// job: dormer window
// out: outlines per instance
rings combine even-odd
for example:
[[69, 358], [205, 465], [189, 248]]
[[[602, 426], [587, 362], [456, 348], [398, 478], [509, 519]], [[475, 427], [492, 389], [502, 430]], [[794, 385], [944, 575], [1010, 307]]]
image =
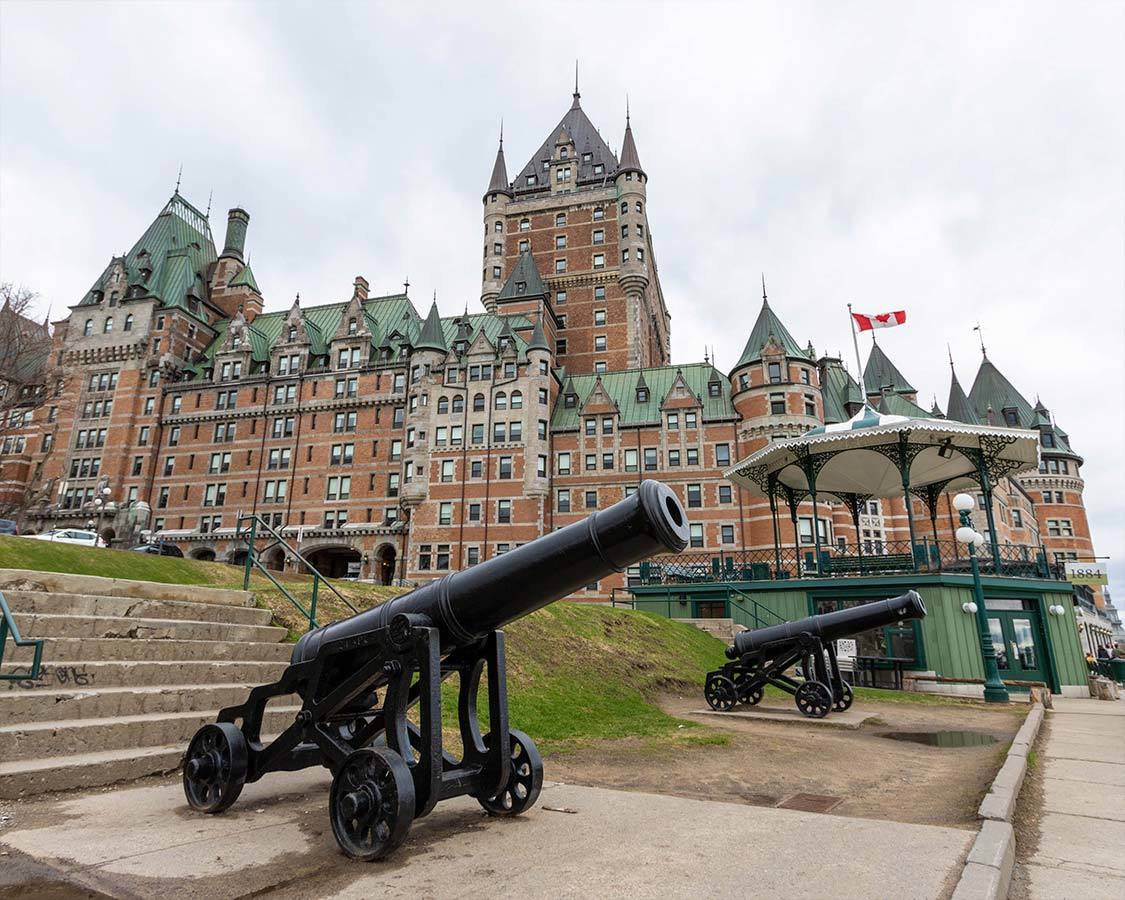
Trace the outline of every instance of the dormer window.
[[582, 163], [590, 163], [592, 160], [592, 153], [587, 152], [582, 154]]
[[604, 174], [604, 164], [599, 163], [594, 165], [593, 169], [594, 175], [600, 175]]
[[708, 393], [710, 397], [717, 397], [721, 396], [721, 383], [716, 380], [708, 383]]
[[232, 337], [231, 348], [235, 350], [240, 349], [242, 341], [240, 334], [234, 334]]
[[516, 283], [516, 293], [521, 294], [525, 293], [527, 285], [525, 281], [520, 281]]
[[568, 148], [563, 146], [560, 150], [560, 157], [564, 159], [568, 158]]
[[564, 406], [567, 408], [573, 408], [577, 406], [578, 398], [576, 394], [572, 393], [567, 393], [564, 397]]
[[1041, 442], [1043, 447], [1052, 448], [1056, 447], [1056, 442], [1053, 433], [1044, 431], [1041, 435]]
[[1018, 427], [1019, 422], [1017, 409], [1009, 407], [1002, 410], [1005, 423], [1008, 427]]
[[530, 187], [532, 186], [536, 186], [538, 182], [538, 179], [536, 175], [533, 174], [526, 177], [526, 185]]
[[640, 387], [636, 389], [636, 401], [639, 403], [647, 403], [649, 399], [649, 392], [647, 388]]
[[571, 169], [568, 167], [558, 168], [556, 175], [556, 181], [560, 183], [571, 180]]
[[347, 331], [348, 335], [354, 335], [358, 333], [358, 328], [357, 319], [353, 317], [349, 318]]
[[294, 326], [290, 326], [288, 330], [288, 342], [295, 342], [297, 339], [297, 335], [298, 329]]

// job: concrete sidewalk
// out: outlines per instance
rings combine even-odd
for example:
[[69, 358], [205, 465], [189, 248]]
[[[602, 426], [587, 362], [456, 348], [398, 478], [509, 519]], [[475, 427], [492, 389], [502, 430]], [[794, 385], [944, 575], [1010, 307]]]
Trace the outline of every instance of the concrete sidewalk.
[[488, 819], [470, 798], [449, 801], [415, 824], [404, 847], [383, 863], [361, 864], [340, 855], [327, 820], [328, 776], [323, 770], [276, 774], [246, 788], [239, 802], [223, 816], [209, 817], [188, 811], [178, 782], [9, 807], [13, 819], [0, 833], [0, 886], [43, 877], [44, 866], [66, 880], [115, 897], [234, 897], [256, 892], [284, 898], [561, 897], [738, 897], [759, 896], [935, 898], [949, 897], [976, 832], [556, 784], [545, 787], [537, 807], [518, 819]]
[[1054, 698], [1054, 710], [1048, 713], [1048, 734], [1036, 749], [1043, 775], [1043, 800], [1038, 850], [1032, 862], [1020, 867], [1031, 900], [1056, 900], [1060, 898], [1125, 897], [1125, 701], [1110, 702], [1087, 699]]

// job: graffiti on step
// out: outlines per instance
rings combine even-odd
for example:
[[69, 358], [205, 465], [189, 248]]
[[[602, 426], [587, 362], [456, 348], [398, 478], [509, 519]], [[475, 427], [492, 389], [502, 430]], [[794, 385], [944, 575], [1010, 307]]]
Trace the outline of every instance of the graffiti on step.
[[18, 676], [24, 674], [25, 678], [5, 682], [8, 686], [9, 691], [16, 689], [28, 689], [59, 686], [66, 687], [70, 686], [81, 687], [89, 686], [93, 684], [95, 676], [84, 667], [80, 668], [73, 666], [61, 665], [57, 666], [41, 665], [38, 678], [31, 679], [31, 666], [15, 666], [10, 674]]

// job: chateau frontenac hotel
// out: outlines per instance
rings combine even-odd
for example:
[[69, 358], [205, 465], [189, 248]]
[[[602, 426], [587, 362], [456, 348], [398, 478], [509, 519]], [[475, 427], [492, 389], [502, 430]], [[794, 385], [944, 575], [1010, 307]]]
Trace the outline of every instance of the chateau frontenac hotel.
[[[418, 582], [478, 563], [614, 503], [650, 477], [670, 483], [690, 511], [692, 548], [714, 553], [773, 548], [771, 510], [721, 476], [724, 469], [770, 441], [850, 418], [865, 400], [841, 361], [794, 337], [783, 323], [785, 302], [765, 299], [745, 323], [745, 349], [727, 373], [708, 361], [675, 363], [670, 356], [671, 316], [664, 300], [648, 213], [648, 180], [628, 118], [617, 156], [588, 119], [576, 91], [568, 111], [511, 179], [501, 142], [482, 200], [481, 311], [447, 318], [404, 293], [374, 297], [362, 275], [330, 302], [263, 297], [246, 255], [251, 216], [244, 209], [230, 209], [221, 246], [214, 242], [209, 218], [177, 191], [124, 257], [113, 256], [66, 318], [53, 323], [51, 351], [38, 377], [20, 387], [22, 400], [4, 414], [0, 506], [17, 512], [23, 532], [97, 523], [106, 538], [126, 547], [149, 533], [179, 546], [188, 557], [238, 562], [247, 551], [235, 533], [239, 515], [261, 515], [326, 575]], [[953, 374], [945, 410], [919, 408], [917, 390], [876, 343], [864, 368], [869, 403], [884, 412], [1033, 429], [1041, 434], [1041, 470], [997, 485], [994, 512], [998, 538], [1074, 559], [1094, 553], [1083, 501], [1082, 460], [1042, 403], [1030, 404], [985, 355], [967, 395]], [[905, 504], [894, 499], [869, 502], [858, 519], [841, 504], [821, 503], [820, 542], [878, 547], [908, 537]], [[789, 544], [813, 545], [812, 507], [803, 503]], [[579, 598], [606, 599], [631, 573], [588, 586]], [[957, 517], [943, 496], [934, 525], [948, 538]], [[914, 518], [926, 523], [931, 515], [917, 499]], [[268, 561], [284, 565], [276, 547]]]

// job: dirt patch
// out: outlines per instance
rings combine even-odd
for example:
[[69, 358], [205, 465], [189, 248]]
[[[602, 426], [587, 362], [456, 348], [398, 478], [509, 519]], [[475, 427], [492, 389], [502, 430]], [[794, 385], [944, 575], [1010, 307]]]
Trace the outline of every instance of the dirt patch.
[[[976, 811], [1028, 709], [1022, 706], [997, 710], [973, 703], [938, 705], [857, 700], [862, 711], [877, 718], [852, 731], [796, 721], [783, 723], [697, 715], [702, 703], [698, 696], [664, 695], [660, 705], [669, 714], [707, 726], [719, 739], [709, 744], [704, 739], [681, 746], [637, 738], [602, 742], [548, 759], [548, 778], [565, 782], [773, 807], [799, 793], [841, 798], [829, 814], [976, 829]], [[969, 730], [991, 734], [999, 740], [997, 744], [956, 748], [932, 747], [889, 740], [880, 736], [892, 731]]]
[[1008, 894], [1009, 900], [1028, 900], [1030, 893], [1027, 866], [1037, 855], [1041, 833], [1041, 820], [1043, 808], [1043, 775], [1041, 750], [1045, 746], [1050, 730], [1050, 716], [1045, 716], [1033, 748], [1028, 757], [1028, 766], [1012, 820], [1015, 836], [1015, 862]]

